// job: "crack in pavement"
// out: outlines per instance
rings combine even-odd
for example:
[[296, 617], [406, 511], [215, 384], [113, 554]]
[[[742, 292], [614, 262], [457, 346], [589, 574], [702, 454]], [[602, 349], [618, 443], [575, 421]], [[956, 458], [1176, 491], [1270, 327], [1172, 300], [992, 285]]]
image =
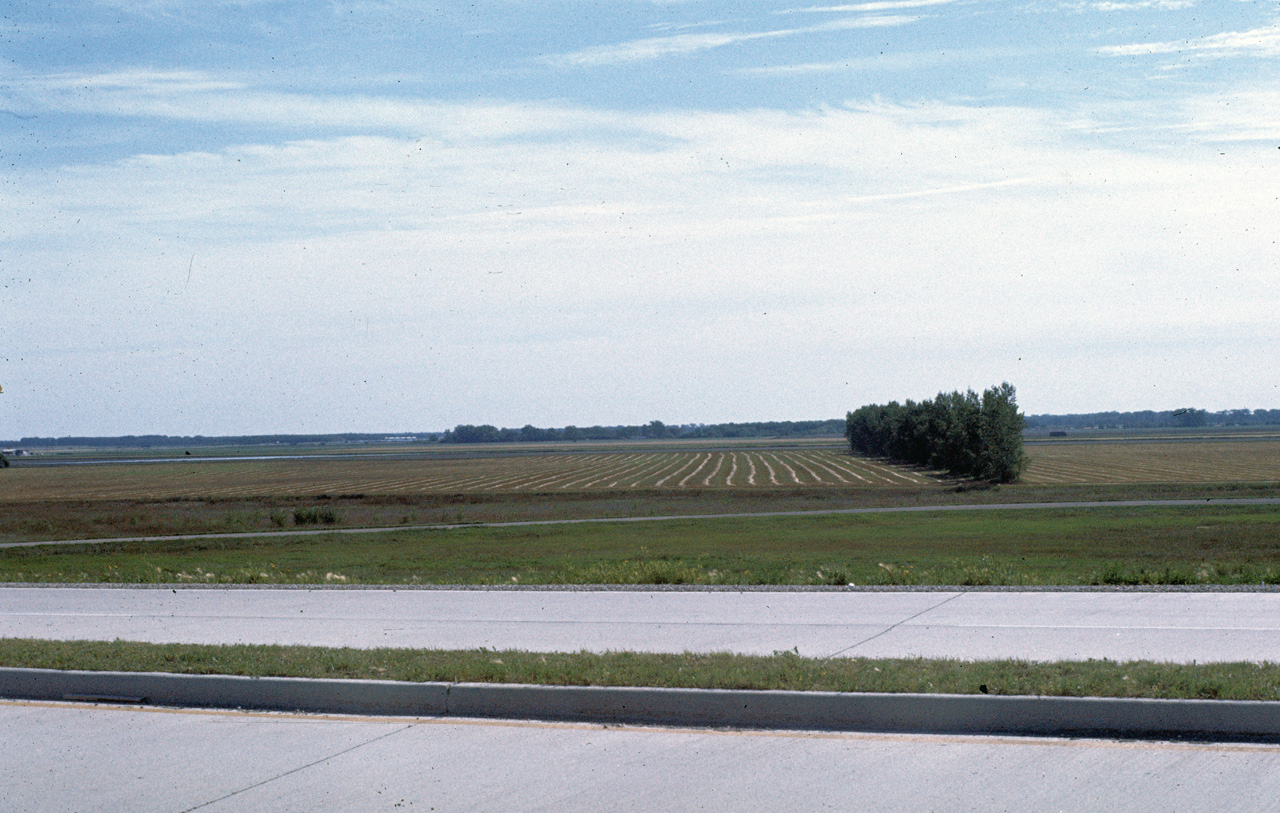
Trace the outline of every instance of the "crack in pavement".
[[826, 656], [822, 659], [832, 659], [889, 633], [901, 626], [954, 600], [968, 593], [968, 590], [964, 590], [918, 612], [911, 616], [893, 624], [881, 631], [832, 654]]
[[415, 724], [408, 724], [390, 732], [375, 737], [309, 763], [281, 773], [219, 797], [186, 809], [181, 813], [188, 813], [217, 803], [307, 769], [323, 763], [414, 727]]

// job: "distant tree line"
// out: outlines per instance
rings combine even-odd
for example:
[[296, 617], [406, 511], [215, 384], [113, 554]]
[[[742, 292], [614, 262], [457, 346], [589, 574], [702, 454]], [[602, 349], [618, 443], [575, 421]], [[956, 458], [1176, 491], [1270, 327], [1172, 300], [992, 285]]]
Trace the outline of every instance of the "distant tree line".
[[425, 433], [406, 433], [392, 436], [387, 433], [286, 434], [232, 436], [202, 436], [132, 435], [108, 437], [87, 436], [25, 437], [18, 441], [5, 441], [4, 444], [32, 448], [67, 447], [116, 448], [210, 447], [215, 446], [336, 444], [382, 442], [390, 439], [427, 441], [438, 440], [441, 432]]
[[560, 441], [689, 438], [811, 437], [818, 436], [839, 436], [845, 426], [840, 419], [825, 420], [669, 425], [657, 420], [641, 425], [624, 425], [579, 427], [571, 425], [561, 428], [540, 428], [528, 425], [519, 429], [482, 425], [462, 424], [444, 432], [440, 441], [446, 443], [500, 443]]
[[[59, 447], [116, 448], [143, 448], [374, 443], [391, 441], [440, 442], [460, 443], [695, 438], [814, 437], [848, 435], [848, 419], [668, 425], [656, 420], [642, 425], [539, 428], [529, 425], [517, 429], [464, 425], [442, 432], [295, 434], [219, 436], [179, 436], [157, 435], [30, 437], [0, 442], [3, 446], [29, 449]], [[1280, 425], [1280, 409], [1236, 409], [1211, 412], [1201, 409], [1188, 408], [1178, 410], [1019, 416], [1028, 430], [1038, 432], [1073, 429], [1142, 429], [1176, 427]], [[897, 412], [933, 404], [936, 411], [938, 401], [953, 401], [958, 397], [981, 405], [983, 398], [971, 392], [963, 395], [954, 393], [921, 403], [892, 404], [874, 408]], [[949, 447], [946, 458], [958, 457], [962, 463], [966, 456]], [[883, 455], [917, 462], [916, 458], [887, 453]], [[958, 414], [970, 411], [969, 407], [956, 407]], [[934, 465], [931, 452], [924, 465]], [[906, 445], [920, 446], [919, 440]], [[950, 464], [939, 467], [951, 471]]]
[[1026, 464], [1021, 442], [1025, 417], [1017, 409], [1015, 388], [1007, 382], [986, 390], [979, 396], [975, 391], [942, 393], [932, 400], [864, 406], [846, 415], [846, 435], [852, 452], [945, 470], [955, 476], [1005, 483], [1017, 480]]
[[1211, 412], [1201, 409], [1185, 408], [1176, 410], [1121, 412], [1106, 412], [1054, 415], [1031, 415], [1026, 418], [1026, 428], [1035, 431], [1078, 429], [1139, 429], [1220, 426], [1245, 426], [1280, 425], [1280, 409], [1235, 409]]

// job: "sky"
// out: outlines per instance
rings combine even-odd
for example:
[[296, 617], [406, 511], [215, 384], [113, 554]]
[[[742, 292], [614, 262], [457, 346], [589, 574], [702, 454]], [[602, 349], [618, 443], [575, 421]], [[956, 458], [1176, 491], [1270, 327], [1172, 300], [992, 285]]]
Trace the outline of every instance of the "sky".
[[179, 0], [4, 1], [0, 18], [0, 436], [438, 431], [461, 423], [544, 426], [831, 419], [859, 406], [1013, 382], [1027, 414], [1154, 409], [1280, 408], [1280, 4], [1274, 0], [1203, 1], [887, 0], [811, 6], [789, 0], [493, 0], [485, 2]]

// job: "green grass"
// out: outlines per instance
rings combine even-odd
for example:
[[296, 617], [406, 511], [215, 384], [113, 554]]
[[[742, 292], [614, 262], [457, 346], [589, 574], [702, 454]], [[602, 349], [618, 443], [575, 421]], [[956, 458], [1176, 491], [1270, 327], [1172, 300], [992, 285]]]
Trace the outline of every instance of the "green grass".
[[1167, 663], [1095, 661], [1072, 662], [980, 661], [909, 659], [806, 658], [783, 652], [771, 656], [619, 653], [544, 654], [509, 650], [435, 650], [326, 648], [291, 646], [152, 644], [125, 642], [81, 642], [0, 639], [0, 666], [15, 667], [115, 671], [460, 682], [860, 692], [908, 692], [970, 694], [1257, 700], [1280, 701], [1280, 665], [1239, 663], [1180, 665]]
[[295, 523], [294, 512], [333, 512], [334, 524], [346, 527], [391, 527], [420, 524], [812, 510], [870, 507], [1108, 500], [1280, 497], [1280, 483], [1224, 483], [1207, 485], [1139, 484], [1096, 486], [1062, 485], [963, 486], [947, 487], [939, 485], [844, 489], [822, 488], [639, 490], [574, 493], [437, 494], [420, 496], [319, 494], [308, 497], [224, 498], [143, 500], [0, 500], [0, 543], [57, 539], [275, 530]]
[[903, 585], [1280, 584], [1280, 510], [1273, 506], [1229, 507], [1207, 505], [1183, 508], [1060, 509], [724, 519], [389, 532], [372, 534], [122, 543], [0, 550], [0, 582], [312, 583], [381, 584], [458, 583], [778, 584]]

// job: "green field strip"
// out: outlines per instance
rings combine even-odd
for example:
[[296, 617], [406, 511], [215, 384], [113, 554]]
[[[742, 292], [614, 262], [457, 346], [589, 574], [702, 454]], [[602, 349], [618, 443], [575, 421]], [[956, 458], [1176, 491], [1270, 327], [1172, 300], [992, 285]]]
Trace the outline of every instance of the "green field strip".
[[350, 529], [295, 530], [218, 539], [196, 537], [0, 548], [0, 581], [155, 583], [327, 583], [337, 575], [350, 584], [622, 584], [969, 585], [1280, 584], [1280, 506], [1264, 505], [1193, 504], [1180, 506], [1079, 507], [1070, 505], [866, 510], [859, 513], [797, 512], [768, 516], [719, 516], [555, 521], [431, 529], [395, 528], [366, 533]]

